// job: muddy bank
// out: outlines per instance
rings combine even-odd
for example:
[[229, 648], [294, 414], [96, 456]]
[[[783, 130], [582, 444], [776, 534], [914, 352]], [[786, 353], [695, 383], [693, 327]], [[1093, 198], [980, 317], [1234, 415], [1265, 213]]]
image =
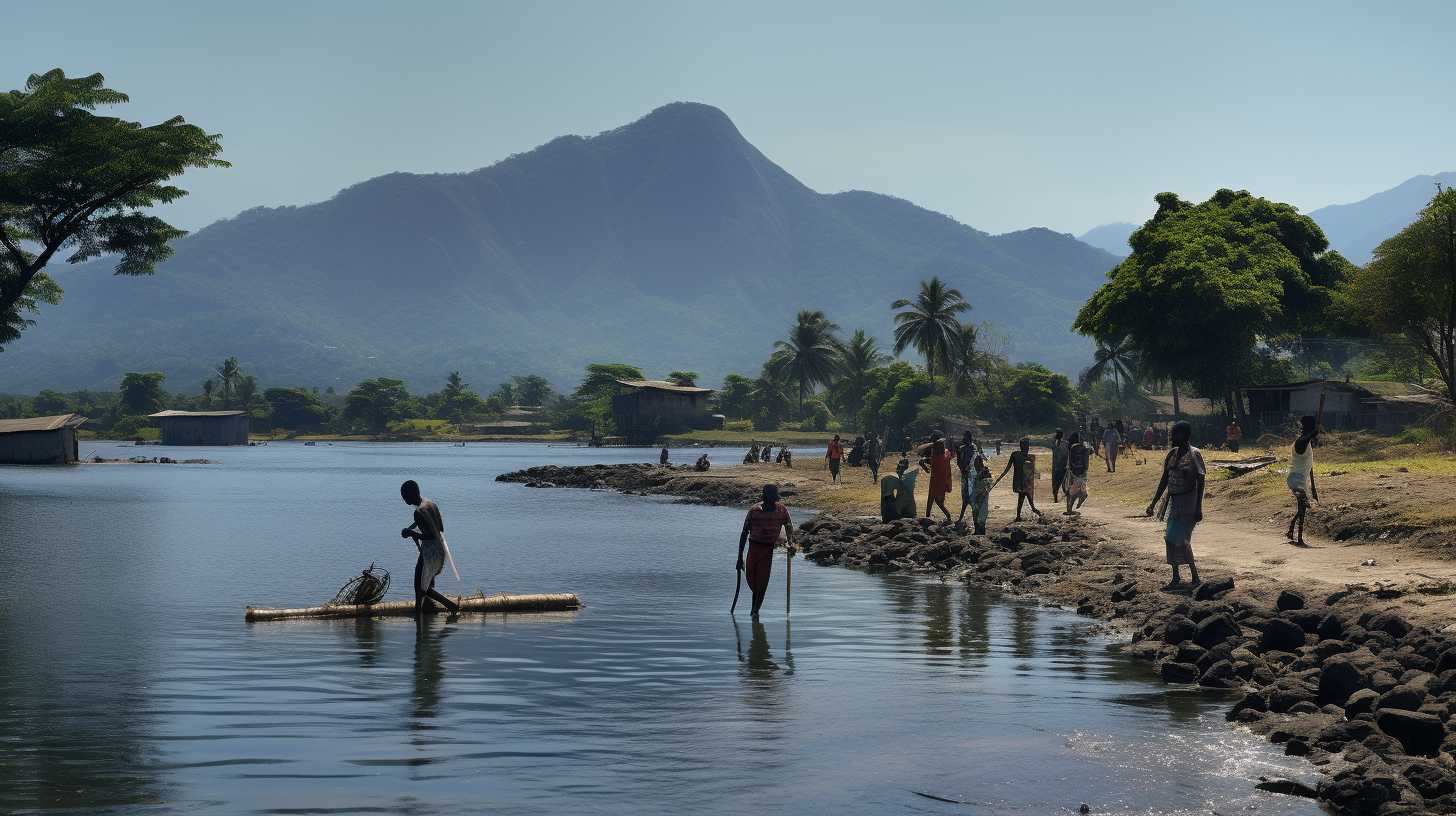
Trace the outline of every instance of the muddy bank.
[[[1277, 792], [1318, 797], [1339, 814], [1456, 813], [1456, 737], [1448, 728], [1456, 703], [1456, 638], [1413, 623], [1392, 610], [1385, 595], [1356, 586], [1334, 592], [1314, 586], [1238, 585], [1224, 574], [1210, 574], [1195, 592], [1163, 590], [1167, 567], [1099, 533], [1091, 523], [1059, 517], [992, 528], [989, 536], [974, 536], [963, 526], [903, 520], [885, 524], [875, 517], [828, 512], [799, 526], [802, 555], [816, 563], [874, 570], [923, 572], [1007, 591], [1030, 594], [1105, 620], [1126, 638], [1128, 652], [1155, 665], [1164, 682], [1216, 688], [1232, 698], [1228, 718], [1285, 745], [1286, 754], [1305, 757], [1326, 774], [1316, 790], [1278, 779], [1261, 786]], [[503, 475], [498, 480], [543, 487], [578, 487], [680, 497], [699, 502], [745, 507], [758, 495], [754, 483], [726, 474], [696, 474], [686, 467], [631, 466], [545, 467]]]

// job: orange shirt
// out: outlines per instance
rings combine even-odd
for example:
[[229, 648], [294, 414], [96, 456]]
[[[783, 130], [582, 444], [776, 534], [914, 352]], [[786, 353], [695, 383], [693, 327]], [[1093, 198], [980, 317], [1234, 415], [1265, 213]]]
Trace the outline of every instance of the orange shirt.
[[828, 459], [838, 460], [843, 458], [843, 447], [841, 442], [836, 440], [831, 440], [828, 446], [827, 455]]
[[786, 506], [781, 502], [777, 502], [772, 510], [765, 510], [762, 503], [756, 504], [748, 511], [745, 524], [749, 531], [749, 539], [751, 543], [762, 545], [773, 545], [777, 543], [780, 529], [791, 522]]

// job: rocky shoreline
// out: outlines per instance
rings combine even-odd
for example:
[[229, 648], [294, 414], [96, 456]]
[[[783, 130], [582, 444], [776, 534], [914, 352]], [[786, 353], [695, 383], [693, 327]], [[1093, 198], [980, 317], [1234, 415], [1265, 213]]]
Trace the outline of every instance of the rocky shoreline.
[[[1105, 620], [1129, 638], [1128, 652], [1155, 665], [1164, 682], [1231, 690], [1239, 695], [1226, 716], [1285, 747], [1286, 754], [1305, 757], [1326, 774], [1315, 789], [1287, 780], [1269, 780], [1259, 786], [1280, 793], [1317, 797], [1338, 814], [1456, 814], [1456, 737], [1447, 727], [1456, 706], [1456, 637], [1413, 624], [1384, 607], [1380, 593], [1350, 588], [1332, 592], [1303, 587], [1252, 589], [1214, 575], [1192, 593], [1163, 590], [1167, 567], [1136, 558], [1087, 523], [1060, 518], [994, 527], [989, 536], [974, 536], [964, 526], [901, 520], [886, 524], [875, 517], [823, 514], [799, 526], [799, 547], [815, 563], [884, 571], [911, 570], [1037, 597]], [[540, 487], [579, 487], [678, 497], [695, 502], [744, 507], [758, 494], [751, 482], [650, 465], [547, 467], [503, 475], [497, 479]]]

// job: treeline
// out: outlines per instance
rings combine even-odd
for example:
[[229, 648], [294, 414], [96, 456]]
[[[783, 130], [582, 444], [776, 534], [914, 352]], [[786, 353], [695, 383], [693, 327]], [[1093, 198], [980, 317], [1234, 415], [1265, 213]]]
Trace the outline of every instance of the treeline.
[[961, 318], [972, 307], [963, 294], [936, 277], [922, 282], [916, 297], [891, 303], [896, 326], [890, 349], [897, 355], [911, 348], [920, 355], [923, 366], [893, 359], [873, 336], [860, 329], [845, 337], [840, 327], [821, 311], [800, 311], [784, 339], [778, 340], [755, 378], [741, 374], [728, 374], [718, 394], [718, 408], [728, 418], [749, 419], [756, 430], [771, 431], [796, 420], [803, 429], [827, 430], [831, 428], [896, 434], [925, 432], [947, 416], [977, 417], [1002, 427], [1041, 428], [1071, 421], [1081, 398], [1067, 378], [1035, 363], [1012, 364], [1002, 355], [981, 346], [981, 330]]

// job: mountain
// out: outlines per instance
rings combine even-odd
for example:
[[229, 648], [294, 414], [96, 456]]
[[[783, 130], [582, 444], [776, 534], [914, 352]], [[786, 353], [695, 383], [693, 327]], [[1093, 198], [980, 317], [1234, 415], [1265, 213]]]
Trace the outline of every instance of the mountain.
[[164, 371], [170, 388], [196, 390], [219, 360], [232, 354], [265, 385], [348, 386], [367, 376], [397, 376], [418, 390], [437, 389], [452, 369], [482, 390], [515, 373], [541, 372], [559, 386], [573, 386], [588, 361], [631, 361], [657, 377], [676, 369], [698, 370], [712, 384], [730, 370], [754, 374], [800, 308], [822, 309], [848, 330], [862, 327], [887, 342], [894, 298], [914, 296], [919, 280], [939, 274], [975, 304], [969, 319], [994, 321], [1010, 338], [1013, 358], [1039, 360], [1069, 373], [1086, 364], [1090, 344], [1068, 332], [1073, 315], [1116, 259], [1069, 236], [1040, 228], [993, 236], [897, 198], [868, 192], [818, 193], [798, 181], [748, 143], [724, 113], [708, 105], [674, 102], [628, 125], [591, 137], [565, 136], [486, 168], [461, 174], [390, 174], [350, 187], [322, 204], [248, 210], [176, 242], [175, 256], [148, 278], [113, 278], [104, 262], [51, 269], [67, 291], [63, 305], [43, 308], [38, 325], [0, 354], [0, 392], [30, 392], [41, 388], [114, 387], [123, 371]]
[[1077, 238], [1084, 243], [1101, 249], [1120, 259], [1130, 255], [1130, 249], [1128, 242], [1130, 235], [1141, 225], [1125, 222], [1114, 222], [1094, 227]]
[[1446, 172], [1433, 175], [1416, 176], [1395, 187], [1353, 203], [1329, 205], [1308, 213], [1323, 229], [1333, 248], [1355, 263], [1362, 265], [1369, 261], [1374, 249], [1382, 242], [1410, 224], [1435, 194], [1437, 183], [1447, 188], [1456, 183], [1456, 172]]

